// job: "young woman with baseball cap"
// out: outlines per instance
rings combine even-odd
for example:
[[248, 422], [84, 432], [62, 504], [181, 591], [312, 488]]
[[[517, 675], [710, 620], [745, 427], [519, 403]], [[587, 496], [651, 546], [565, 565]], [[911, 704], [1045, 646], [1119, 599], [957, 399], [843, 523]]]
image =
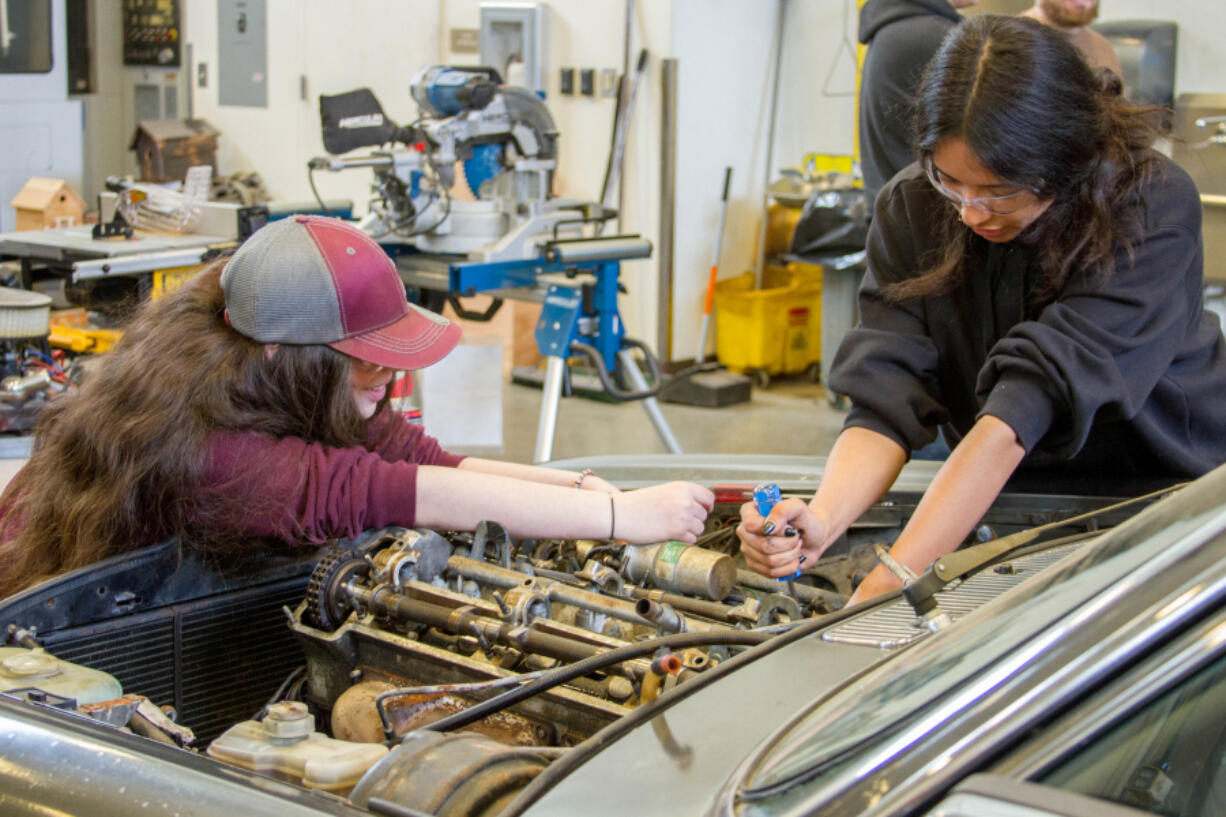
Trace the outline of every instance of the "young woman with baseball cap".
[[443, 358], [458, 343], [460, 327], [408, 302], [394, 265], [378, 245], [358, 229], [335, 219], [300, 216], [263, 226], [230, 258], [207, 269], [180, 290], [143, 306], [120, 341], [79, 389], [57, 398], [39, 418], [32, 457], [0, 499], [0, 597], [51, 575], [176, 536], [216, 554], [250, 548], [253, 538], [314, 545], [390, 525], [470, 530], [483, 520], [499, 521], [516, 537], [615, 538], [638, 544], [673, 539], [694, 542], [714, 501], [710, 491], [693, 483], [670, 483], [622, 493], [595, 475], [456, 456], [386, 406], [389, 384], [396, 371], [425, 368]]
[[[749, 565], [768, 575], [789, 575], [802, 555], [810, 564], [892, 485], [908, 456], [942, 434], [953, 448], [890, 553], [917, 573], [962, 543], [1018, 467], [1052, 476], [1184, 479], [1203, 474], [1226, 461], [1226, 345], [1218, 319], [1204, 310], [1200, 196], [1187, 173], [1154, 150], [1153, 113], [1121, 99], [1119, 78], [1105, 70], [1095, 75], [1065, 36], [1030, 19], [981, 15], [963, 22], [948, 35], [928, 67], [916, 101], [915, 146], [919, 161], [898, 173], [878, 195], [867, 247], [868, 271], [859, 293], [860, 325], [847, 335], [832, 363], [831, 388], [850, 397], [853, 405], [812, 500], [781, 501], [766, 520], [747, 504], [738, 533]], [[856, 602], [902, 584], [884, 565], [878, 565], [851, 597]], [[789, 525], [803, 536], [780, 536]]]

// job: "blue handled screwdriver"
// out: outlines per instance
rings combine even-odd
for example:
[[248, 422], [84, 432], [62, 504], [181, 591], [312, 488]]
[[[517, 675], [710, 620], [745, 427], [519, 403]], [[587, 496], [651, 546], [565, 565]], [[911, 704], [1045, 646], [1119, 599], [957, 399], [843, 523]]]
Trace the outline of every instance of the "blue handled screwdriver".
[[[781, 499], [781, 491], [776, 483], [764, 483], [756, 486], [753, 491], [753, 501], [760, 515], [765, 518]], [[799, 559], [797, 570], [791, 575], [777, 578], [777, 581], [787, 582], [790, 595], [795, 596], [794, 580], [802, 575], [799, 565], [804, 562], [806, 557], [802, 554]], [[789, 536], [797, 535], [797, 531], [789, 526], [785, 528], [784, 535]], [[768, 536], [774, 526], [768, 523], [769, 530], [763, 530]]]

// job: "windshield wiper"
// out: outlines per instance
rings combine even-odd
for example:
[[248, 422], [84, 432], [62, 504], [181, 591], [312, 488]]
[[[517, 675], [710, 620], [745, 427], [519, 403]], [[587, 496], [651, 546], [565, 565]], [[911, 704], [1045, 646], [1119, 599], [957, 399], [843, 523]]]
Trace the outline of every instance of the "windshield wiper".
[[996, 561], [1013, 550], [1036, 541], [1046, 532], [1082, 522], [1090, 522], [1098, 517], [1127, 507], [1137, 503], [1153, 501], [1187, 485], [1182, 483], [1082, 514], [1024, 530], [983, 544], [956, 551], [937, 560], [918, 578], [904, 585], [902, 593], [915, 612], [923, 626], [935, 631], [951, 623], [949, 617], [941, 611], [935, 597], [947, 585]]

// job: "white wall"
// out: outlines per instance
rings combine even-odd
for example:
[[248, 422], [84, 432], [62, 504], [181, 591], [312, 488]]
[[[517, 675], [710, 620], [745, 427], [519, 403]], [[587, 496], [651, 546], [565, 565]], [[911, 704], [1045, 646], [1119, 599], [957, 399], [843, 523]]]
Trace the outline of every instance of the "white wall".
[[1100, 21], [1140, 19], [1176, 22], [1179, 28], [1176, 74], [1176, 94], [1192, 92], [1226, 93], [1226, 43], [1222, 36], [1226, 29], [1226, 4], [1218, 0], [1181, 0], [1177, 2], [1158, 3], [1153, 0], [1101, 0]]
[[[799, 165], [807, 153], [851, 154], [854, 147], [854, 116], [856, 0], [788, 0], [781, 66], [775, 146], [769, 178], [765, 167], [778, 0], [675, 0], [674, 42], [680, 65], [680, 118], [676, 241], [673, 358], [681, 359], [695, 356], [708, 271], [716, 232], [724, 166], [733, 166], [733, 182], [719, 275], [722, 280], [754, 268], [761, 221], [765, 211], [765, 183], [778, 176], [779, 168]], [[707, 347], [714, 350], [714, 332]]]
[[[409, 97], [409, 81], [418, 67], [439, 60], [438, 25], [440, 4], [435, 0], [361, 0], [339, 14], [331, 0], [268, 0], [268, 108], [219, 105], [218, 98], [217, 2], [186, 2], [184, 27], [194, 48], [195, 61], [207, 64], [208, 88], [194, 88], [194, 113], [222, 130], [218, 160], [220, 174], [259, 170], [272, 197], [286, 201], [311, 198], [305, 164], [311, 156], [324, 155], [318, 116], [318, 96], [369, 86], [380, 99], [389, 117], [404, 123], [415, 117], [416, 106]], [[351, 197], [362, 212], [369, 197], [370, 174], [360, 171], [337, 174], [317, 173], [315, 179], [323, 197]], [[306, 76], [306, 99], [301, 95], [300, 77]]]
[[63, 3], [52, 3], [52, 67], [48, 73], [0, 75], [0, 233], [16, 228], [15, 210], [8, 204], [32, 176], [63, 178], [76, 190], [81, 190], [83, 175], [82, 107], [80, 101], [67, 97], [66, 24]]

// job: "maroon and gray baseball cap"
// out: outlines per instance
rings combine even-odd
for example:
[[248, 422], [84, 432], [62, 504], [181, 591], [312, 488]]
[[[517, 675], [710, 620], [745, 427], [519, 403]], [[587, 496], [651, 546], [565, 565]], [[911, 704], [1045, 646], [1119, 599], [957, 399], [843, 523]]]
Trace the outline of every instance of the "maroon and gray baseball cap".
[[370, 237], [354, 226], [338, 219], [301, 215], [269, 223], [253, 234], [225, 265], [221, 277], [229, 323], [237, 332], [263, 343], [325, 344], [352, 357], [398, 370], [419, 369], [439, 361], [455, 347], [461, 335], [460, 327], [443, 317], [408, 302], [402, 282], [391, 259]]

